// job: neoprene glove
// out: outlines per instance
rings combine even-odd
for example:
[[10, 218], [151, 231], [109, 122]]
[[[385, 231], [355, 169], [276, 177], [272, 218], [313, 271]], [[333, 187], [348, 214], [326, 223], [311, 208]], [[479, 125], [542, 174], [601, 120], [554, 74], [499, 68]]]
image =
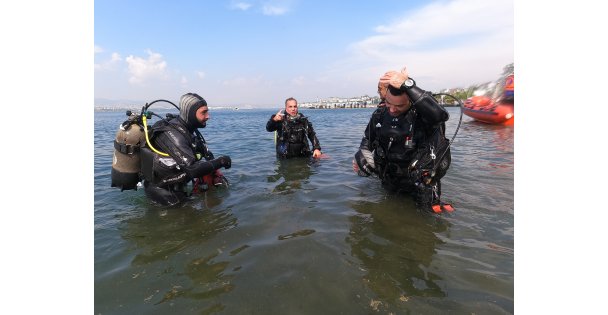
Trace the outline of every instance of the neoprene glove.
[[219, 157], [215, 159], [210, 161], [215, 169], [219, 169], [220, 167], [224, 167], [225, 169], [229, 169], [231, 166], [231, 158], [228, 156], [219, 156]]
[[355, 160], [358, 165], [359, 169], [358, 176], [368, 176], [376, 172], [375, 167], [373, 163], [373, 155], [369, 150], [359, 149], [355, 155]]
[[230, 157], [226, 156], [221, 156], [217, 158], [209, 161], [204, 160], [200, 160], [193, 164], [189, 166], [185, 166], [184, 170], [188, 176], [192, 178], [196, 178], [204, 176], [213, 172], [213, 171], [223, 167], [227, 169], [231, 167], [231, 161]]

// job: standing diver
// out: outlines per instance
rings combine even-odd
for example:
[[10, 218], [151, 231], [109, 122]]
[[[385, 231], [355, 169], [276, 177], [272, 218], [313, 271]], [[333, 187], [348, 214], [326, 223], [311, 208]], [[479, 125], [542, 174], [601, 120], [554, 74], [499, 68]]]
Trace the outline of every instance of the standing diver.
[[208, 149], [203, 138], [198, 129], [206, 127], [206, 122], [210, 118], [209, 111], [206, 101], [200, 96], [194, 93], [188, 93], [181, 96], [179, 104], [179, 116], [168, 120], [160, 120], [153, 125], [150, 140], [151, 147], [142, 147], [142, 170], [144, 177], [144, 186], [147, 197], [163, 206], [171, 206], [179, 204], [186, 200], [189, 195], [185, 190], [189, 181], [202, 178], [208, 175], [217, 176], [222, 181], [223, 175], [217, 170], [222, 167], [228, 170], [231, 166], [231, 160], [229, 156], [221, 156], [216, 159]]
[[449, 118], [447, 111], [428, 93], [416, 86], [416, 82], [409, 78], [405, 67], [401, 72], [391, 71], [385, 73], [379, 80], [379, 93], [386, 86], [384, 106], [379, 107], [372, 115], [367, 126], [358, 151], [353, 162], [353, 170], [361, 176], [377, 175], [386, 189], [390, 191], [408, 193], [414, 196], [418, 207], [436, 212], [453, 210], [450, 204], [440, 202], [441, 188], [440, 179], [446, 174], [451, 162], [451, 156], [448, 140], [445, 136], [445, 123]]
[[278, 158], [283, 159], [294, 157], [306, 157], [311, 155], [310, 147], [306, 138], [308, 137], [313, 146], [312, 158], [321, 158], [321, 147], [311, 122], [302, 114], [298, 112], [298, 105], [296, 99], [291, 97], [285, 100], [285, 110], [281, 109], [277, 114], [271, 116], [266, 125], [266, 130], [270, 132], [277, 131], [276, 152]]

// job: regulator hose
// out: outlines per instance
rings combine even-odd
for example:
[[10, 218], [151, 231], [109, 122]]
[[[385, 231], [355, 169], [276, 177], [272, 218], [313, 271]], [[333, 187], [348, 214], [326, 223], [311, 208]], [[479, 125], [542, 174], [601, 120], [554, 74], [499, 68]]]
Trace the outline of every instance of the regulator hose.
[[165, 119], [147, 109], [155, 103], [160, 102], [166, 102], [172, 105], [179, 110], [179, 107], [170, 101], [162, 99], [154, 101], [150, 103], [146, 103], [142, 108], [141, 114], [141, 118], [143, 125], [146, 142], [149, 148], [156, 153], [162, 156], [169, 156], [169, 154], [160, 151], [153, 147], [149, 139], [147, 123], [147, 118], [151, 118], [152, 115], [156, 116], [163, 120]]
[[447, 96], [454, 99], [459, 105], [460, 111], [460, 115], [459, 122], [453, 136], [452, 135], [452, 139], [448, 141], [448, 145], [444, 151], [441, 155], [438, 160], [442, 160], [441, 159], [445, 154], [450, 147], [454, 140], [457, 134], [461, 124], [463, 115], [463, 111], [462, 109], [463, 105], [461, 101], [457, 98], [450, 94], [444, 93], [438, 93], [436, 94], [432, 94], [433, 97], [440, 96]]

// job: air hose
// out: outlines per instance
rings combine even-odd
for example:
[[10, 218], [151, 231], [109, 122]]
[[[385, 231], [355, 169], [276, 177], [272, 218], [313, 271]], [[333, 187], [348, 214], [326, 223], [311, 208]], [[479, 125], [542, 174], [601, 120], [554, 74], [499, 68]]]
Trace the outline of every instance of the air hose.
[[440, 160], [450, 147], [454, 140], [457, 134], [461, 124], [463, 115], [463, 111], [462, 109], [463, 105], [461, 101], [457, 98], [452, 95], [444, 93], [438, 93], [436, 94], [432, 94], [433, 97], [440, 96], [447, 96], [453, 98], [459, 105], [460, 111], [460, 115], [459, 122], [456, 129], [454, 134], [451, 140], [449, 140], [448, 145], [441, 156], [440, 156], [438, 160]]
[[149, 139], [147, 123], [147, 119], [153, 115], [158, 117], [163, 120], [165, 119], [147, 109], [152, 105], [157, 102], [165, 102], [169, 103], [179, 110], [179, 107], [173, 103], [167, 100], [160, 99], [152, 102], [148, 104], [148, 103], [142, 107], [141, 116], [141, 121], [142, 119], [146, 142], [149, 148], [156, 153], [162, 156], [169, 156], [169, 154], [160, 151], [153, 147]]

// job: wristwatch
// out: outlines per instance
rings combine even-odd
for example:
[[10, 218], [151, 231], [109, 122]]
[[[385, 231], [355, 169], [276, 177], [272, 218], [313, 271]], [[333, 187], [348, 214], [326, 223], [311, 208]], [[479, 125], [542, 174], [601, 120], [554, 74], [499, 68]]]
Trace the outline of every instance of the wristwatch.
[[409, 78], [407, 80], [406, 79], [402, 85], [402, 88], [408, 89], [414, 86], [415, 85], [415, 81], [413, 79]]

